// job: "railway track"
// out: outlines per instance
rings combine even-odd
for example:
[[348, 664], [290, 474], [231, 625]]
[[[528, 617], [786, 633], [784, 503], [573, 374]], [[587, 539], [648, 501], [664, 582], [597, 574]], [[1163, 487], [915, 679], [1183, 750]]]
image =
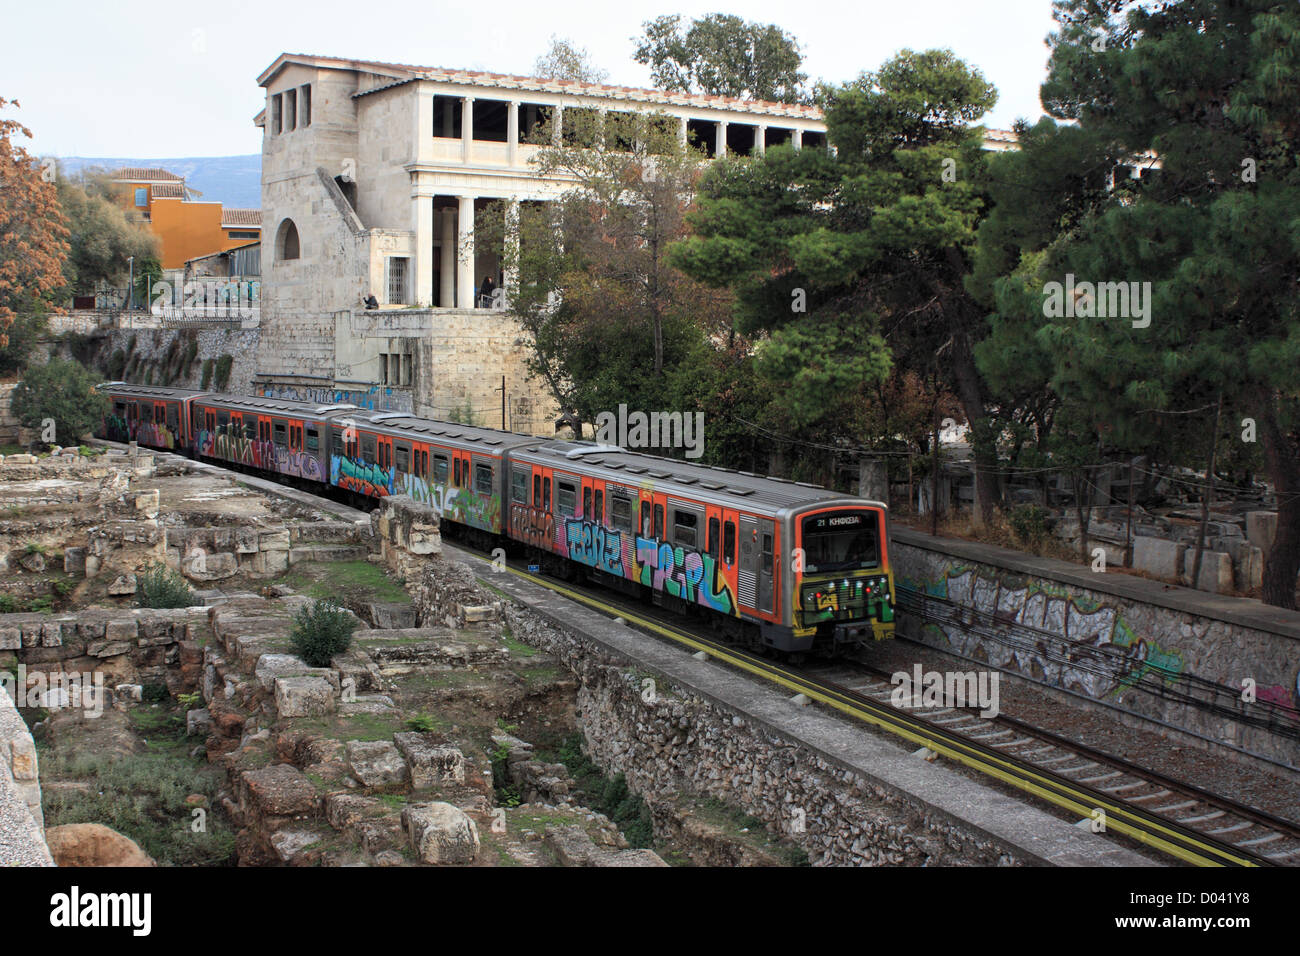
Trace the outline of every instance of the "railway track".
[[[890, 701], [895, 688], [888, 675], [863, 664], [795, 667], [724, 644], [623, 596], [590, 593], [511, 564], [507, 571], [641, 630], [676, 643], [795, 692], [851, 718], [870, 724], [1076, 815], [1084, 822], [1103, 821], [1105, 831], [1122, 834], [1183, 862], [1201, 866], [1236, 867], [1294, 865], [1300, 863], [1300, 826], [1004, 715], [984, 719], [970, 708], [942, 707], [922, 710], [896, 707]], [[457, 548], [485, 563], [489, 558], [458, 543]]]
[[[1289, 821], [1258, 810], [1007, 715], [982, 717], [977, 707], [943, 706], [925, 710], [920, 716], [932, 724], [1108, 796], [1121, 797], [1127, 804], [1139, 807], [1186, 830], [1193, 831], [1243, 857], [1269, 865], [1300, 865], [1300, 828]], [[858, 661], [856, 667], [812, 670], [816, 677], [881, 702], [889, 702], [895, 690], [890, 674]]]

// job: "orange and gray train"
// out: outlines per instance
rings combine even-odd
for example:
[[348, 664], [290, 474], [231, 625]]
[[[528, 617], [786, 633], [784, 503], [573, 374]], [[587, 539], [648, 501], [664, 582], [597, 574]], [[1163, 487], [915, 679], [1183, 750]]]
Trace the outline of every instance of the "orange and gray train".
[[895, 598], [889, 555], [887, 506], [811, 485], [659, 457], [590, 442], [549, 440], [392, 412], [373, 412], [345, 404], [326, 405], [108, 382], [100, 388], [113, 402], [101, 435], [345, 490], [371, 500], [401, 493], [434, 508], [449, 531], [461, 530], [484, 543], [509, 541], [550, 573], [587, 577], [652, 597], [654, 602], [677, 612], [700, 612], [734, 638], [757, 646], [790, 652], [835, 648], [893, 635]]

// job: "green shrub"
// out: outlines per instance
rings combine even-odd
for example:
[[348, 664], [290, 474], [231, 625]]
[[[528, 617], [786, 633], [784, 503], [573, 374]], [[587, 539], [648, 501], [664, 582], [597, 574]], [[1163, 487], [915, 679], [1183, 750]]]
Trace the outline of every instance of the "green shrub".
[[[11, 410], [24, 426], [33, 430], [42, 441], [63, 445], [77, 444], [81, 436], [98, 426], [110, 408], [107, 398], [95, 390], [100, 378], [75, 361], [52, 360], [46, 364], [29, 366], [12, 394]], [[47, 439], [45, 425], [46, 421], [53, 422], [53, 435]]]
[[293, 650], [309, 665], [315, 667], [327, 667], [335, 655], [345, 652], [350, 646], [353, 632], [358, 622], [350, 613], [328, 601], [318, 599], [311, 604], [300, 608], [295, 616], [290, 638]]
[[198, 605], [200, 601], [180, 574], [160, 563], [155, 562], [137, 576], [136, 602], [139, 607], [160, 609], [165, 608], [178, 608]]
[[434, 730], [436, 726], [436, 722], [434, 718], [427, 714], [422, 713], [413, 716], [406, 719], [405, 726], [410, 730], [420, 732], [430, 732]]
[[1026, 504], [1015, 507], [1008, 516], [1008, 522], [1016, 538], [1021, 544], [1033, 546], [1041, 542], [1047, 534], [1048, 511], [1039, 505]]
[[214, 380], [214, 386], [217, 391], [224, 391], [229, 383], [233, 362], [233, 357], [228, 354], [223, 354], [217, 360], [215, 365]]
[[210, 359], [205, 359], [202, 364], [201, 369], [201, 379], [200, 386], [201, 390], [207, 390], [210, 385], [214, 370], [214, 360]]

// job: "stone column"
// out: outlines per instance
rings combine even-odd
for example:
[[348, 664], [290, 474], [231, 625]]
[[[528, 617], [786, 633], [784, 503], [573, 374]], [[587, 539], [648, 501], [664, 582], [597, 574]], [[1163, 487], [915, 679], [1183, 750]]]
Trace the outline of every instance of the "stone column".
[[414, 304], [423, 309], [432, 305], [433, 283], [433, 196], [427, 193], [427, 188], [416, 183], [412, 200], [415, 236], [414, 251]]
[[502, 302], [507, 309], [518, 285], [518, 256], [520, 203], [517, 197], [512, 196], [508, 200], [505, 213], [506, 227], [506, 242], [505, 246], [506, 260], [504, 267]]
[[513, 168], [518, 165], [519, 125], [519, 101], [511, 100], [508, 104], [508, 128], [507, 133], [508, 155], [508, 165]]
[[470, 309], [474, 307], [475, 264], [474, 241], [474, 198], [470, 196], [463, 196], [458, 198], [458, 225], [459, 237], [457, 245], [457, 308]]
[[765, 144], [767, 125], [758, 125], [755, 140], [755, 155], [761, 156], [765, 155]]
[[456, 265], [456, 247], [455, 210], [447, 206], [440, 211], [441, 222], [440, 289], [439, 306], [443, 308], [454, 308], [456, 304], [455, 291]]
[[802, 149], [802, 130], [797, 128], [792, 130], [791, 141], [794, 149]]
[[552, 145], [557, 147], [562, 145], [562, 136], [563, 106], [557, 104], [552, 111]]
[[678, 116], [678, 138], [681, 145], [684, 147], [688, 144], [688, 120], [686, 116]]
[[727, 151], [726, 140], [726, 136], [728, 123], [725, 121], [720, 121], [716, 123], [715, 136], [715, 158], [721, 158], [725, 156]]
[[472, 156], [473, 107], [474, 103], [474, 97], [462, 97], [462, 137], [463, 161], [468, 163]]

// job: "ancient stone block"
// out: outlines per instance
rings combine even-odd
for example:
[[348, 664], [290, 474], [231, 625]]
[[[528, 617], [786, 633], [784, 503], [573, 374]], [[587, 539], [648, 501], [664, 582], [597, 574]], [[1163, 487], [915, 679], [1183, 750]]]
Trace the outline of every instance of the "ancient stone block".
[[423, 862], [434, 864], [471, 864], [477, 856], [480, 846], [478, 831], [474, 821], [458, 808], [448, 803], [436, 802], [424, 805], [409, 806], [402, 811], [402, 824], [406, 829], [412, 846]]
[[319, 807], [319, 799], [316, 789], [301, 771], [289, 764], [278, 764], [270, 767], [244, 772], [241, 776], [241, 793], [247, 805], [266, 816], [295, 816], [317, 814]]
[[103, 658], [113, 657], [128, 653], [133, 645], [125, 641], [96, 640], [87, 644], [87, 655]]
[[1134, 538], [1133, 567], [1170, 581], [1177, 581], [1182, 574], [1183, 566], [1183, 558], [1186, 546], [1178, 542], [1156, 537], [1139, 536]]
[[111, 596], [129, 596], [135, 594], [136, 590], [136, 580], [134, 574], [124, 574], [116, 578], [108, 587], [108, 594]]
[[377, 799], [355, 794], [331, 794], [325, 798], [325, 816], [330, 825], [338, 830], [344, 830], [354, 825], [355, 823], [378, 810], [380, 803]]
[[465, 778], [465, 761], [463, 753], [459, 749], [443, 745], [434, 735], [415, 732], [402, 732], [394, 735], [395, 744], [405, 757], [408, 764], [412, 788], [422, 789], [446, 782], [463, 783]]
[[[1219, 593], [1230, 592], [1233, 587], [1233, 568], [1230, 554], [1222, 552], [1207, 551], [1203, 553], [1199, 579], [1196, 585], [1198, 589]], [[1190, 575], [1195, 554], [1189, 552], [1186, 558], [1187, 573]]]
[[110, 641], [121, 640], [135, 642], [138, 636], [138, 622], [133, 618], [119, 620], [110, 620], [105, 623], [103, 638]]
[[64, 569], [65, 573], [81, 575], [85, 574], [87, 553], [85, 547], [69, 547], [64, 550]]
[[186, 718], [187, 735], [205, 737], [212, 732], [213, 722], [210, 712], [206, 707], [187, 711]]
[[277, 677], [308, 676], [321, 678], [328, 681], [335, 690], [338, 686], [338, 676], [333, 670], [326, 668], [314, 668], [309, 666], [299, 656], [288, 654], [263, 654], [258, 658], [254, 668], [254, 675], [264, 690], [272, 690]]
[[346, 746], [347, 762], [353, 774], [364, 787], [375, 787], [406, 783], [408, 777], [407, 766], [401, 755], [393, 744], [387, 741], [347, 741]]
[[17, 780], [26, 780], [33, 781], [38, 779], [37, 753], [30, 735], [21, 734], [8, 741], [9, 752], [8, 761], [13, 777]]
[[1278, 514], [1274, 511], [1255, 511], [1246, 513], [1246, 537], [1251, 544], [1266, 551], [1270, 549], [1277, 530], [1278, 520]]
[[23, 646], [22, 641], [22, 631], [20, 627], [10, 625], [0, 626], [0, 650], [18, 650]]
[[281, 718], [293, 718], [321, 716], [337, 711], [338, 699], [334, 687], [328, 680], [315, 676], [277, 677], [274, 682], [275, 704]]
[[221, 552], [211, 553], [197, 552], [192, 556], [187, 557], [181, 561], [181, 570], [184, 575], [192, 580], [205, 582], [225, 579], [238, 573], [239, 567], [236, 555], [230, 552]]
[[263, 532], [259, 535], [259, 551], [288, 551], [290, 547], [290, 539], [288, 530], [283, 531]]

